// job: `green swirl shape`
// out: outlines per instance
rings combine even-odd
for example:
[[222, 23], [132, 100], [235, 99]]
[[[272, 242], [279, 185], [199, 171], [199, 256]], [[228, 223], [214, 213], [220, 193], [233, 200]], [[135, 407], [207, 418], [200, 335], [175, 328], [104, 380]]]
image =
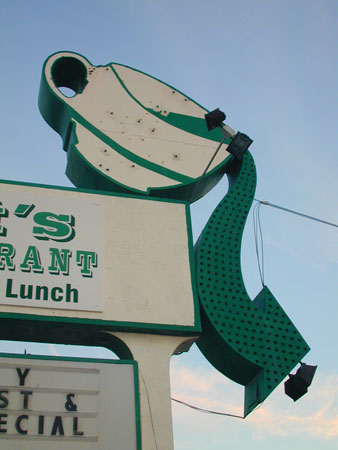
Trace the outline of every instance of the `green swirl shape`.
[[228, 192], [213, 212], [195, 247], [197, 262], [197, 273], [198, 291], [201, 307], [203, 333], [197, 344], [204, 355], [213, 366], [232, 380], [245, 386], [245, 398], [244, 415], [247, 415], [273, 391], [310, 349], [266, 285], [253, 301], [249, 297], [244, 285], [241, 269], [241, 243], [244, 226], [252, 204], [256, 187], [256, 172], [253, 158], [250, 153], [246, 152], [242, 161], [234, 160], [226, 167], [230, 185]]

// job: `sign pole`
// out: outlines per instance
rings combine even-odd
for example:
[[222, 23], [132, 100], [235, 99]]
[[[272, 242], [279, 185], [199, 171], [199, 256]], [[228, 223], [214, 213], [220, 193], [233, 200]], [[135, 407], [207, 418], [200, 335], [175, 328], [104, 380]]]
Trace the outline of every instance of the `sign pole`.
[[174, 450], [173, 437], [172, 417], [170, 383], [170, 360], [171, 356], [188, 350], [197, 338], [193, 337], [171, 336], [167, 336], [133, 333], [114, 333], [108, 332], [122, 341], [129, 349], [132, 354], [134, 360], [138, 362], [139, 378], [141, 423], [141, 429], [142, 449], [153, 450]]

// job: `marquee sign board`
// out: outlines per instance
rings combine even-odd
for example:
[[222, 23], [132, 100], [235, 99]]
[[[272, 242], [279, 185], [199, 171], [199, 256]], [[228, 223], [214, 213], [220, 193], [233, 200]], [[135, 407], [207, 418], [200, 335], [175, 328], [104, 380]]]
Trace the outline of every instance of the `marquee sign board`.
[[58, 450], [63, 446], [70, 450], [122, 450], [140, 450], [140, 444], [137, 363], [127, 361], [38, 357], [0, 354], [0, 369], [1, 373], [0, 392], [0, 446], [2, 450]]
[[194, 284], [194, 262], [189, 210], [184, 202], [159, 200], [112, 194], [87, 192], [70, 189], [61, 189], [15, 183], [0, 182], [0, 311], [2, 317], [55, 320], [97, 324], [110, 329], [136, 328], [141, 329], [157, 329], [170, 333], [199, 331], [199, 317]]

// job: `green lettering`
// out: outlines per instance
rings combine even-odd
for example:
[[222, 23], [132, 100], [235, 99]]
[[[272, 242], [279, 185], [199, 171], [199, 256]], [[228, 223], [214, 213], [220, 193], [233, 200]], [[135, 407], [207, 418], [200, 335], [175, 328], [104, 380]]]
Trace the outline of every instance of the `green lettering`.
[[26, 286], [25, 284], [21, 284], [20, 287], [20, 298], [23, 299], [32, 299], [33, 295], [33, 286], [31, 285]]
[[6, 297], [9, 298], [17, 298], [18, 296], [18, 295], [12, 292], [12, 288], [13, 280], [11, 279], [7, 279], [6, 290]]
[[66, 249], [51, 248], [49, 249], [51, 256], [51, 263], [49, 267], [48, 268], [49, 273], [52, 274], [59, 274], [61, 270], [62, 275], [69, 275], [69, 262], [71, 255], [71, 251], [68, 249]]
[[72, 240], [74, 238], [75, 234], [74, 226], [75, 222], [75, 218], [70, 215], [65, 215], [61, 214], [59, 215], [49, 212], [39, 212], [34, 215], [34, 223], [40, 226], [33, 226], [33, 234], [35, 238], [43, 240], [48, 240], [50, 239], [55, 241], [64, 242]]
[[46, 286], [38, 286], [40, 285], [36, 286], [35, 299], [36, 300], [41, 300], [41, 292], [43, 295], [43, 300], [46, 301], [48, 300], [48, 287]]
[[[55, 287], [51, 289], [51, 299], [56, 302], [62, 301], [63, 299], [63, 292], [62, 288], [58, 287]], [[59, 295], [56, 294], [60, 293], [59, 294]]]
[[29, 246], [26, 252], [26, 254], [23, 261], [20, 265], [21, 270], [24, 272], [31, 272], [32, 269], [34, 273], [43, 273], [43, 267], [41, 266], [40, 255], [38, 249], [34, 246]]
[[14, 271], [15, 270], [15, 266], [12, 260], [14, 260], [13, 259], [15, 255], [15, 248], [10, 244], [0, 243], [0, 270], [4, 270], [7, 266], [8, 270], [10, 270]]
[[[5, 218], [8, 217], [8, 211], [3, 205], [1, 201], [0, 203], [0, 218], [3, 217]], [[7, 230], [0, 222], [0, 236], [6, 236], [7, 234]], [[0, 221], [1, 223], [1, 218]]]
[[35, 205], [33, 204], [19, 204], [14, 212], [14, 215], [20, 218], [24, 218], [28, 217], [28, 216], [35, 207]]
[[91, 267], [97, 267], [97, 253], [90, 251], [78, 250], [76, 253], [76, 263], [81, 267], [81, 271], [80, 272], [83, 277], [92, 277], [93, 275], [92, 270], [91, 272]]
[[69, 302], [78, 303], [78, 290], [75, 288], [71, 288], [71, 284], [66, 284], [66, 300], [64, 301]]

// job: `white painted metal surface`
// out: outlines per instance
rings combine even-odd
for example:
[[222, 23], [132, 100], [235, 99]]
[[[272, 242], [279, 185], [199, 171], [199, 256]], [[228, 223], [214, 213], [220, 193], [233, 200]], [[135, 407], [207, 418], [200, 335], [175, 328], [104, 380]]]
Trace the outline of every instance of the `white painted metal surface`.
[[[25, 185], [0, 183], [0, 198], [3, 210], [7, 210], [9, 217], [1, 216], [1, 225], [6, 233], [0, 236], [0, 311], [16, 314], [35, 314], [46, 316], [126, 322], [141, 322], [151, 324], [167, 324], [177, 326], [193, 326], [195, 322], [195, 310], [192, 277], [191, 247], [189, 250], [190, 223], [184, 203], [95, 194], [62, 189], [50, 189]], [[73, 216], [74, 222], [72, 240], [64, 241], [51, 237], [54, 226], [37, 226], [36, 222], [42, 212], [53, 213], [57, 218], [47, 215], [50, 224], [56, 223], [62, 216]], [[69, 262], [68, 273], [63, 273], [56, 258], [52, 262], [51, 247], [62, 256], [65, 249]], [[26, 218], [14, 214], [19, 205], [35, 205]], [[37, 227], [45, 230], [45, 236], [33, 236]], [[47, 286], [47, 299], [43, 297], [45, 290], [37, 292], [37, 286]], [[41, 271], [34, 263], [34, 254], [39, 256]], [[88, 252], [84, 262], [83, 252]], [[8, 254], [12, 246], [12, 257]]]
[[0, 361], [1, 378], [0, 391], [0, 450], [58, 450], [63, 447], [69, 450], [137, 450], [137, 424], [136, 420], [134, 366], [132, 363], [124, 364], [104, 362], [55, 360], [49, 359], [10, 358], [1, 356]]
[[[131, 68], [114, 63], [106, 66], [92, 66], [82, 55], [66, 52], [61, 52], [49, 57], [44, 69], [49, 86], [56, 96], [68, 105], [75, 111], [77, 119], [73, 119], [78, 140], [77, 148], [87, 161], [106, 176], [126, 186], [146, 192], [148, 188], [168, 187], [179, 183], [169, 176], [164, 175], [147, 167], [147, 163], [151, 163], [192, 179], [200, 177], [211, 158], [217, 146], [216, 142], [172, 125], [161, 119], [166, 117], [171, 113], [203, 119], [208, 111], [179, 92], [150, 76]], [[55, 86], [52, 75], [54, 62], [59, 61], [64, 57], [75, 58], [82, 63], [88, 74], [88, 79], [85, 87], [81, 94], [67, 97]], [[115, 149], [110, 148], [104, 141], [105, 135], [117, 144], [141, 159], [143, 164], [132, 161]], [[208, 173], [229, 156], [226, 143], [209, 168]], [[160, 113], [160, 118], [153, 114], [149, 110]]]

